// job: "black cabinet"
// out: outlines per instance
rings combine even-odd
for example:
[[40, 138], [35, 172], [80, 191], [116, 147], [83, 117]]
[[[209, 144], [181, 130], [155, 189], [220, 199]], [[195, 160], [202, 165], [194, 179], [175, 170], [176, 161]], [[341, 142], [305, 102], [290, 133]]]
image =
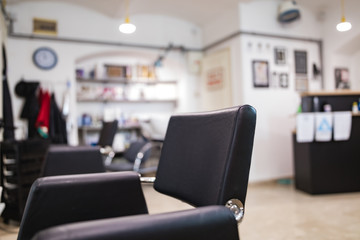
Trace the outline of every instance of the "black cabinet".
[[[300, 190], [304, 191], [311, 194], [317, 194], [336, 193], [360, 191], [360, 115], [353, 115], [352, 120], [352, 126], [350, 139], [346, 141], [337, 141], [300, 143], [296, 142], [296, 133], [293, 134], [294, 165], [295, 179], [295, 187]], [[330, 94], [324, 93], [317, 95], [303, 96], [302, 101], [303, 109], [305, 105], [311, 106], [312, 98], [317, 96], [321, 103], [331, 104], [334, 111], [351, 111], [352, 102], [359, 100], [360, 93], [352, 93], [350, 92], [344, 95], [338, 94]], [[311, 112], [311, 107], [307, 108]]]
[[5, 141], [1, 143], [1, 185], [3, 188], [2, 202], [5, 202], [5, 208], [2, 216], [5, 222], [11, 219], [11, 220], [20, 221], [22, 216], [28, 194], [30, 190], [32, 183], [39, 177], [44, 157], [49, 145], [48, 141], [40, 139], [33, 139], [35, 140], [13, 141]]

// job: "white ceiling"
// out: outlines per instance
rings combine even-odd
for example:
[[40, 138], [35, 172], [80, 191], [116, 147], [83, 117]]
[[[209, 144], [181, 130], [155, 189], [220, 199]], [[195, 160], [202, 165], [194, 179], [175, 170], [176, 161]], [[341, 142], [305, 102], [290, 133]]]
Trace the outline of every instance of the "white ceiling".
[[[166, 15], [187, 20], [200, 26], [203, 26], [217, 16], [227, 12], [231, 9], [237, 8], [238, 2], [244, 2], [257, 1], [255, 0], [130, 0], [129, 9], [129, 15], [138, 14], [155, 14]], [[125, 14], [125, 10], [126, 0], [8, 0], [6, 4], [10, 5], [22, 2], [39, 1], [47, 1], [45, 2], [55, 1], [64, 2], [78, 5], [86, 7], [111, 17], [116, 18], [123, 18]], [[298, 5], [310, 8], [320, 12], [325, 9], [332, 6], [340, 5], [340, 0], [297, 0]]]

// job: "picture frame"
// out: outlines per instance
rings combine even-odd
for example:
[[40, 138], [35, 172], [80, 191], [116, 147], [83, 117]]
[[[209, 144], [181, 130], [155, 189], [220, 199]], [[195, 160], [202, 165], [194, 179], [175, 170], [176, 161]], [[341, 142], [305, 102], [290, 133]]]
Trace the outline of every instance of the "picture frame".
[[350, 89], [349, 72], [348, 68], [335, 68], [335, 85], [336, 89]]
[[295, 73], [298, 74], [307, 74], [307, 52], [305, 51], [297, 51], [297, 49], [294, 53], [295, 59]]
[[126, 78], [126, 66], [122, 65], [118, 65], [106, 64], [104, 66], [106, 70], [106, 76], [110, 78]]
[[287, 73], [280, 73], [279, 76], [279, 86], [282, 88], [288, 88], [289, 84], [289, 77]]
[[277, 47], [274, 49], [275, 63], [275, 64], [280, 65], [285, 65], [286, 63], [286, 49], [282, 47]]
[[268, 88], [269, 86], [269, 72], [268, 61], [262, 60], [254, 60], [252, 61], [253, 79], [253, 86], [257, 88]]
[[270, 86], [268, 87], [273, 88], [278, 88], [279, 84], [278, 77], [278, 73], [274, 71], [273, 73], [272, 71], [270, 82]]

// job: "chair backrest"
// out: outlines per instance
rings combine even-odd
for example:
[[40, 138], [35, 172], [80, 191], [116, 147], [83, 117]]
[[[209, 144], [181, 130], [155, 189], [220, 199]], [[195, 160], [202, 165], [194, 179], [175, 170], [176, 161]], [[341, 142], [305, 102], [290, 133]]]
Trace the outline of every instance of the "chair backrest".
[[134, 172], [123, 172], [119, 173], [102, 173], [56, 176], [39, 178], [34, 182], [31, 188], [26, 205], [25, 211], [21, 221], [18, 238], [20, 240], [26, 240], [30, 239], [38, 232], [47, 228], [64, 224], [96, 219], [100, 219], [148, 213], [144, 196], [141, 190], [140, 182], [138, 174]]
[[[132, 142], [129, 147], [125, 152], [124, 154], [124, 158], [128, 160], [130, 162], [135, 162], [138, 153], [142, 151], [145, 145], [150, 143], [148, 141], [140, 140], [138, 141]], [[151, 152], [151, 149], [148, 149], [150, 150], [144, 152], [144, 156], [143, 159], [145, 162], [148, 158]]]
[[220, 205], [225, 205], [229, 199], [239, 199], [244, 206], [246, 196], [255, 129], [256, 119], [256, 112], [254, 108], [248, 105], [238, 107], [234, 107], [222, 110], [191, 114], [177, 115], [171, 117], [163, 145], [154, 187], [159, 192], [172, 196], [195, 206]]
[[99, 147], [87, 146], [69, 146], [53, 145], [49, 147], [49, 148], [45, 157], [45, 161], [44, 161], [41, 175], [42, 177], [47, 176], [62, 175], [73, 174], [90, 173], [94, 173], [105, 172], [105, 168]]
[[103, 124], [102, 128], [100, 132], [99, 140], [97, 145], [102, 147], [109, 146], [111, 147], [112, 146], [115, 135], [118, 128], [118, 122], [119, 121], [115, 120], [111, 122], [103, 122]]

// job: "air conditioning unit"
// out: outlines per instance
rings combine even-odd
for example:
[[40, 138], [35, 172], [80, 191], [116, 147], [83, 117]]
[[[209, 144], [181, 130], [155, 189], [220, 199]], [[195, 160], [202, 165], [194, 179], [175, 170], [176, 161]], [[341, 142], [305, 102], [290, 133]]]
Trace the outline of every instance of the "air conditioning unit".
[[282, 23], [289, 23], [299, 18], [300, 18], [300, 12], [298, 7], [295, 1], [291, 0], [286, 0], [279, 5], [278, 14], [278, 20]]

